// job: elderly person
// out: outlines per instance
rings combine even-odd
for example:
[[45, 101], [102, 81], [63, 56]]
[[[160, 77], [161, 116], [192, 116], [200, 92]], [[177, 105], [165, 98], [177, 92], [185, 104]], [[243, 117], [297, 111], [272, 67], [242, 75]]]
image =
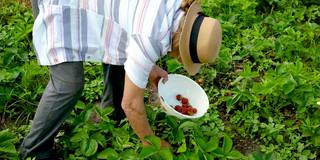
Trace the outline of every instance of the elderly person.
[[[98, 62], [120, 68], [113, 70], [114, 75], [120, 74], [111, 85], [124, 84], [123, 95], [112, 96], [120, 98], [122, 108], [131, 126], [144, 145], [149, 145], [143, 138], [154, 133], [148, 123], [144, 103], [144, 91], [149, 80], [151, 86], [155, 86], [160, 78], [167, 79], [167, 72], [154, 64], [158, 59], [168, 53], [179, 60], [190, 75], [196, 74], [200, 68], [201, 64], [213, 62], [218, 54], [221, 41], [221, 28], [219, 22], [202, 14], [200, 5], [189, 0], [159, 0], [155, 1], [147, 0], [107, 0], [40, 0], [32, 3], [38, 5], [39, 13], [35, 21], [33, 31], [33, 41], [37, 57], [40, 65], [49, 66], [50, 79], [41, 99], [35, 115], [30, 133], [26, 136], [21, 146], [20, 157], [23, 159], [29, 156], [39, 159], [49, 159], [53, 156], [51, 152], [55, 137], [61, 125], [80, 97], [84, 86], [83, 61]], [[164, 147], [171, 146], [163, 139], [160, 144]], [[111, 67], [106, 67], [105, 72], [112, 71]], [[33, 8], [36, 13], [38, 8]], [[121, 108], [115, 106], [116, 110]], [[124, 65], [124, 70], [120, 67]], [[105, 74], [107, 78], [110, 74]]]

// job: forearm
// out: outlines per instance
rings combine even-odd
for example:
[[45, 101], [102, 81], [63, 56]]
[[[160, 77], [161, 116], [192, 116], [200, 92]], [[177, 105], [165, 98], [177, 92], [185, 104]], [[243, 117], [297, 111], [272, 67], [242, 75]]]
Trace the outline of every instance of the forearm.
[[143, 143], [143, 144], [147, 144], [147, 142], [143, 140], [145, 136], [152, 135], [154, 134], [148, 122], [148, 121], [143, 100], [144, 99], [140, 100], [139, 98], [139, 100], [132, 102], [134, 103], [128, 104], [123, 106], [125, 113], [128, 119], [130, 124], [134, 131], [136, 133]]
[[149, 135], [153, 135], [154, 134], [148, 122], [143, 99], [144, 97], [144, 89], [139, 88], [133, 84], [130, 80], [126, 74], [125, 80], [124, 95], [122, 101], [122, 107], [128, 119], [130, 124], [134, 131], [138, 136], [144, 144], [148, 144], [144, 141], [144, 137]]

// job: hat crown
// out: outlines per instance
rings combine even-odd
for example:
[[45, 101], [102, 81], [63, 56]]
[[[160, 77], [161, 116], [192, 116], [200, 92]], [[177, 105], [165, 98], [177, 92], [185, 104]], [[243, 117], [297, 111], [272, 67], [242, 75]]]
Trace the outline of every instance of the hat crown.
[[218, 55], [222, 39], [222, 33], [221, 26], [218, 20], [210, 17], [205, 16], [202, 11], [200, 4], [195, 2], [190, 7], [188, 10], [183, 23], [182, 30], [180, 38], [179, 43], [180, 56], [185, 69], [191, 76], [197, 73], [203, 63], [211, 63], [215, 60]]
[[222, 39], [221, 31], [221, 27], [220, 22], [212, 18], [207, 17], [203, 20], [198, 36], [197, 48], [197, 52], [200, 62], [203, 63], [213, 63], [217, 57], [220, 47]]

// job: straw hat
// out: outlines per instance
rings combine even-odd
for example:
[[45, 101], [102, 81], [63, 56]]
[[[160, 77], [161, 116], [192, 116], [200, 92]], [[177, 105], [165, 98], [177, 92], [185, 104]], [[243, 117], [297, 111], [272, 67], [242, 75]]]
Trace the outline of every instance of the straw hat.
[[191, 75], [195, 75], [199, 71], [201, 64], [206, 63], [212, 63], [216, 59], [218, 55], [222, 39], [222, 30], [219, 21], [210, 17], [205, 16], [202, 12], [201, 5], [195, 1], [188, 10], [184, 20], [180, 37], [179, 42], [179, 50], [182, 63], [187, 72]]

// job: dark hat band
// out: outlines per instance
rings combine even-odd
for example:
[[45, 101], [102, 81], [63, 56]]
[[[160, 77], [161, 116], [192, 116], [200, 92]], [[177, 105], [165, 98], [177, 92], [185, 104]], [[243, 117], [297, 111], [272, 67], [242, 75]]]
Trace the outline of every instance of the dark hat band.
[[198, 37], [201, 25], [205, 17], [208, 17], [201, 12], [199, 12], [198, 15], [193, 24], [190, 36], [189, 46], [189, 50], [191, 58], [194, 64], [195, 63], [200, 63], [200, 62], [197, 51], [197, 47]]

